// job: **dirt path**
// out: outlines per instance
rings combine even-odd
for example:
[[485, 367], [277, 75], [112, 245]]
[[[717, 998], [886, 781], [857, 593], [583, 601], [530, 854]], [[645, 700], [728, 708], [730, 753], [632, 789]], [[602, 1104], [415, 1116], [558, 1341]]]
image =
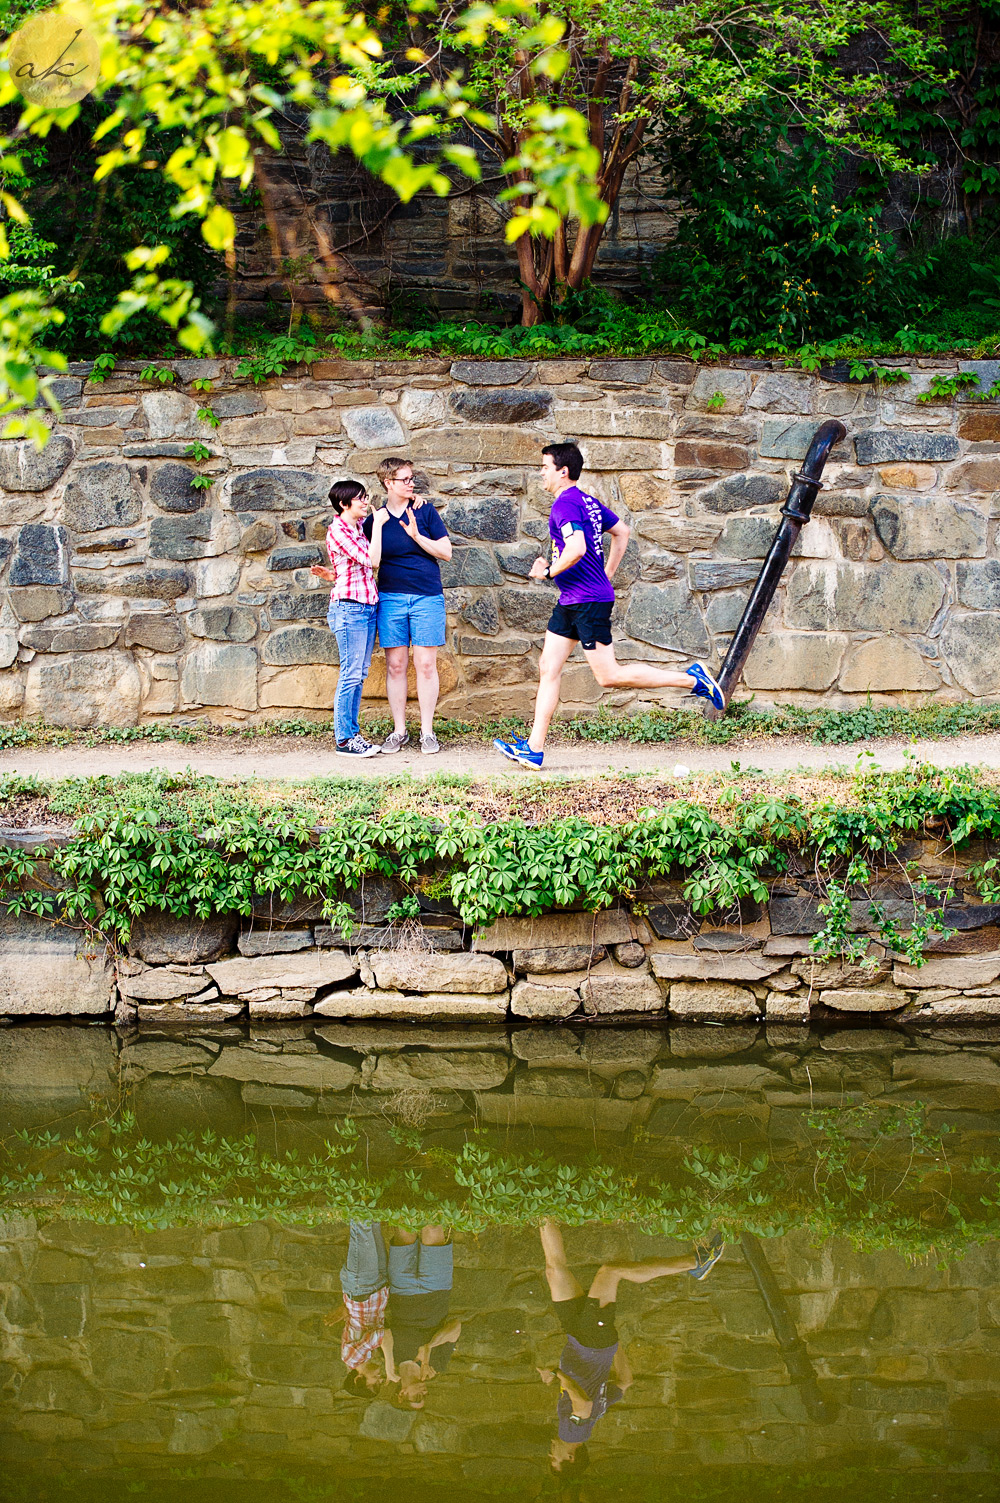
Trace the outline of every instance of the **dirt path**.
[[[208, 740], [189, 746], [167, 743], [87, 747], [10, 749], [0, 752], [0, 771], [51, 778], [80, 777], [119, 772], [143, 772], [157, 767], [179, 772], [187, 769], [224, 779], [307, 779], [321, 775], [377, 777], [402, 774], [425, 778], [441, 773], [532, 778], [539, 775], [503, 760], [489, 745], [465, 741], [432, 757], [410, 752], [356, 762], [334, 756], [328, 747], [290, 738], [282, 743], [221, 743]], [[614, 744], [552, 744], [541, 776], [579, 777], [626, 773], [673, 773], [679, 764], [693, 771], [728, 770], [732, 762], [774, 774], [798, 769], [853, 768], [859, 756], [871, 752], [881, 768], [901, 768], [907, 752], [941, 768], [969, 764], [1000, 768], [1000, 735], [919, 742], [889, 741], [826, 747], [796, 740], [765, 742], [739, 747], [707, 748], [675, 743], [650, 745]]]

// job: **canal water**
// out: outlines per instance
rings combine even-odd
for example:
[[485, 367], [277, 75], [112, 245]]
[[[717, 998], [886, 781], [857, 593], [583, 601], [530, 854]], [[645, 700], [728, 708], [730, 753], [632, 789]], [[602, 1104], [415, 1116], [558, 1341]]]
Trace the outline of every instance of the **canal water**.
[[[997, 1500], [1000, 1481], [1000, 1028], [924, 1033], [865, 1027], [832, 1032], [735, 1028], [434, 1029], [300, 1023], [251, 1030], [227, 1023], [180, 1037], [71, 1024], [4, 1027], [0, 1043], [0, 1500], [153, 1500], [164, 1503], [318, 1503], [389, 1498], [639, 1500]], [[345, 1331], [345, 1290], [358, 1324]]]

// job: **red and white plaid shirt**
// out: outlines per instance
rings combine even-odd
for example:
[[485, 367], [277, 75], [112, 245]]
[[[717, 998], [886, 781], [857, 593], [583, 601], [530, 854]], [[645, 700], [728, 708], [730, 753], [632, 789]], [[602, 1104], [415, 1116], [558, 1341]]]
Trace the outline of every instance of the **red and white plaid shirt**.
[[363, 1300], [350, 1299], [345, 1294], [343, 1302], [348, 1315], [342, 1332], [341, 1357], [346, 1366], [352, 1369], [360, 1369], [382, 1342], [389, 1291], [388, 1286], [384, 1286]]
[[369, 541], [361, 529], [352, 527], [340, 515], [331, 522], [327, 532], [326, 543], [332, 567], [337, 576], [330, 595], [331, 601], [350, 600], [360, 603], [374, 605], [379, 600], [375, 574], [370, 559]]

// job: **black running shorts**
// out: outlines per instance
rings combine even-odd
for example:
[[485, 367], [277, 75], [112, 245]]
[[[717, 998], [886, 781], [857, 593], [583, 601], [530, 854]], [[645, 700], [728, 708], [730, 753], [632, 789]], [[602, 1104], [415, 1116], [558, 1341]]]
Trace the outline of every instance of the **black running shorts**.
[[608, 645], [612, 644], [611, 617], [614, 603], [610, 601], [600, 601], [569, 605], [556, 604], [549, 620], [547, 630], [556, 635], [579, 641], [584, 651], [593, 650], [597, 643]]

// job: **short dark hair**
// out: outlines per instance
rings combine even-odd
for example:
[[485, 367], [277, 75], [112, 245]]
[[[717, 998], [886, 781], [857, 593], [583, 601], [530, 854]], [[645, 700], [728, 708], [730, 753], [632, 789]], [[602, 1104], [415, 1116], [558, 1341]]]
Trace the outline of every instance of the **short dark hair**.
[[355, 1370], [350, 1370], [345, 1377], [343, 1387], [346, 1392], [356, 1397], [370, 1397], [370, 1391], [363, 1374]]
[[546, 445], [542, 451], [543, 455], [548, 455], [552, 457], [557, 470], [566, 469], [571, 481], [577, 481], [584, 466], [581, 452], [578, 446], [572, 442], [562, 442]]
[[357, 497], [367, 495], [366, 489], [360, 482], [351, 480], [337, 481], [331, 487], [329, 493], [329, 499], [337, 511], [342, 514]]

